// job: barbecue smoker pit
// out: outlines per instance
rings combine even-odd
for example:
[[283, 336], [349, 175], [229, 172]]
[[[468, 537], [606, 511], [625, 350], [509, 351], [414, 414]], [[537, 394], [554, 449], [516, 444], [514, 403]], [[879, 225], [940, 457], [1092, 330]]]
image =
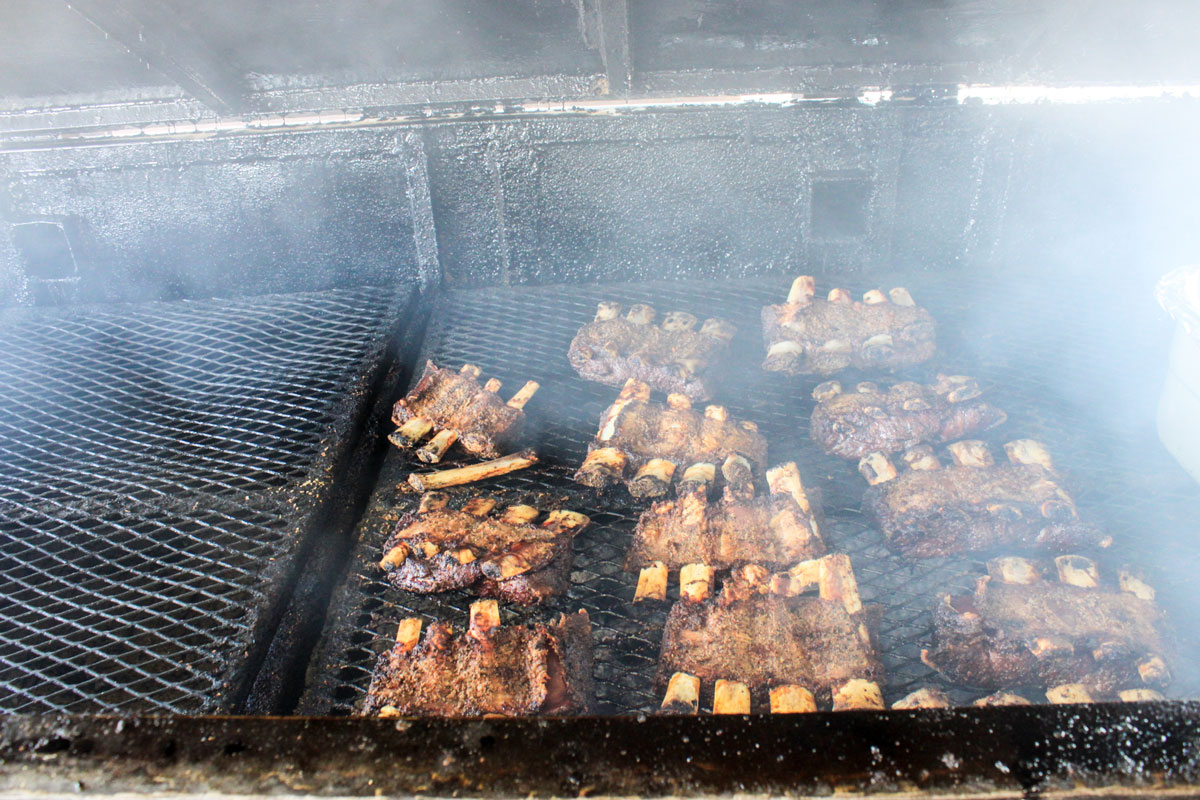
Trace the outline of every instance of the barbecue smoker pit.
[[[1157, 441], [1153, 417], [1173, 326], [1152, 298], [1160, 274], [1196, 259], [1200, 59], [1192, 41], [1200, 10], [1179, 0], [1133, 6], [951, 2], [935, 6], [675, 0], [468, 0], [273, 4], [219, 0], [193, 7], [175, 0], [6, 0], [0, 30], [0, 483], [0, 791], [539, 795], [793, 793], [1193, 793], [1200, 782], [1200, 636], [1192, 618], [1200, 569], [1200, 488]], [[712, 365], [676, 387], [757, 427], [768, 443], [766, 467], [796, 461], [829, 554], [849, 557], [865, 609], [844, 618], [871, 621], [887, 706], [923, 687], [945, 693], [953, 708], [769, 714], [765, 686], [754, 686], [751, 715], [714, 715], [714, 682], [701, 683], [698, 715], [662, 716], [659, 647], [681, 576], [672, 568], [666, 601], [633, 602], [640, 575], [624, 567], [639, 516], [650, 504], [620, 484], [598, 491], [573, 479], [620, 388], [582, 379], [567, 356], [573, 339], [603, 304], [650, 305], [676, 326], [713, 319]], [[1164, 701], [1048, 705], [1044, 686], [1008, 686], [1035, 706], [972, 707], [992, 690], [949, 681], [923, 661], [942, 597], [972, 595], [994, 552], [915, 560], [894, 553], [860, 508], [867, 484], [855, 461], [826, 455], [808, 431], [820, 381], [939, 384], [939, 374], [972, 376], [1006, 422], [972, 435], [994, 453], [1018, 438], [1043, 442], [1084, 522], [1097, 524], [1112, 546], [1087, 552], [1105, 577], [1128, 565], [1154, 589], [1174, 652]], [[593, 636], [595, 699], [589, 714], [514, 720], [362, 717], [371, 670], [405, 618], [467, 627], [472, 591], [417, 594], [396, 589], [378, 566], [396, 521], [421, 502], [406, 479], [477, 462], [435, 430], [409, 450], [391, 446], [393, 404], [418, 381], [426, 365], [479, 368], [478, 386], [505, 401], [530, 381], [522, 435], [503, 450], [536, 449], [536, 465], [446, 491], [455, 510], [474, 497], [584, 515], [565, 594], [533, 607], [500, 601], [500, 626], [535, 625], [586, 610]], [[797, 275], [812, 275], [820, 298], [833, 289], [927, 309], [937, 324], [937, 354], [899, 369], [797, 375], [796, 343], [763, 333], [762, 309], [785, 301]], [[564, 679], [541, 707], [561, 709], [571, 670], [543, 653], [529, 659]], [[593, 341], [575, 355], [602, 372], [609, 356]], [[472, 637], [495, 622], [483, 604]]]

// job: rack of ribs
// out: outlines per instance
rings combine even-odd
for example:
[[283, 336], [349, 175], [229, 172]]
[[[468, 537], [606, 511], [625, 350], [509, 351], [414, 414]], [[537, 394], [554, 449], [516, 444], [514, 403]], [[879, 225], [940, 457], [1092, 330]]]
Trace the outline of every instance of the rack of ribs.
[[720, 503], [709, 503], [707, 483], [685, 483], [676, 499], [656, 502], [640, 516], [625, 568], [642, 570], [635, 602], [645, 599], [665, 600], [668, 570], [681, 569], [681, 576], [710, 575], [712, 570], [724, 570], [750, 563], [779, 567], [825, 555], [825, 548], [819, 532], [818, 521], [795, 463], [787, 463], [766, 471], [770, 495], [755, 498], [752, 484], [726, 485]]
[[1004, 412], [979, 399], [981, 392], [975, 379], [965, 376], [939, 375], [936, 384], [924, 385], [913, 382], [898, 382], [885, 391], [873, 382], [859, 382], [853, 392], [845, 392], [838, 381], [826, 381], [814, 388], [813, 397], [818, 401], [811, 418], [811, 436], [828, 454], [850, 459], [859, 459], [873, 452], [895, 453], [926, 443], [939, 443], [957, 440], [976, 432], [992, 428], [1007, 420]]
[[[757, 564], [736, 568], [715, 599], [710, 597], [709, 586], [693, 586], [670, 611], [664, 629], [657, 682], [667, 687], [662, 707], [665, 712], [697, 713], [702, 682], [714, 682], [713, 713], [750, 713], [751, 691], [767, 695], [772, 713], [816, 711], [818, 701], [831, 703], [833, 710], [884, 707], [879, 682], [883, 677], [848, 556], [838, 554], [799, 563], [788, 571], [773, 574]], [[816, 585], [819, 596], [801, 594]]]
[[700, 402], [711, 397], [713, 378], [720, 373], [736, 328], [730, 322], [714, 318], [706, 319], [697, 332], [698, 318], [686, 312], [674, 311], [666, 314], [660, 327], [653, 324], [657, 311], [651, 306], [643, 304], [633, 305], [625, 316], [621, 316], [622, 306], [612, 302], [601, 302], [594, 320], [581, 328], [571, 343], [568, 354], [570, 362], [582, 378], [619, 387], [629, 378], [640, 380], [665, 393], [680, 393]]
[[1168, 641], [1164, 631], [1164, 615], [1154, 601], [1154, 589], [1130, 570], [1121, 570], [1115, 586], [1103, 585], [1095, 562], [1078, 555], [1061, 555], [1054, 560], [1055, 579], [1047, 577], [1037, 563], [1017, 556], [990, 560], [987, 575], [980, 577], [973, 595], [944, 596], [934, 609], [933, 647], [921, 654], [924, 662], [953, 680], [986, 689], [1020, 686], [1050, 687], [1046, 697], [1052, 702], [1086, 702], [1094, 697], [1115, 695], [1125, 700], [1141, 700], [1170, 681]]
[[679, 468], [684, 466], [681, 483], [713, 480], [718, 465], [729, 484], [745, 483], [762, 474], [766, 456], [766, 442], [752, 422], [730, 420], [724, 407], [709, 405], [702, 414], [692, 409], [691, 399], [682, 394], [669, 394], [667, 406], [650, 403], [650, 385], [631, 378], [625, 384], [617, 399], [603, 414], [597, 435], [589, 447], [586, 459], [574, 477], [576, 481], [600, 489], [624, 479], [632, 495], [639, 498], [660, 496], [667, 492]]
[[566, 591], [573, 557], [572, 539], [589, 524], [589, 517], [570, 510], [552, 510], [541, 524], [534, 524], [542, 512], [528, 505], [511, 505], [499, 515], [491, 514], [498, 504], [494, 498], [474, 497], [457, 510], [449, 508], [446, 494], [430, 491], [422, 496], [417, 512], [404, 515], [384, 545], [380, 565], [390, 583], [403, 590], [429, 594], [453, 589], [468, 589], [478, 595], [526, 605], [536, 604]]
[[481, 371], [476, 365], [466, 364], [458, 372], [438, 367], [428, 360], [424, 372], [415, 387], [393, 407], [392, 421], [400, 427], [388, 439], [400, 449], [412, 449], [432, 433], [432, 438], [417, 451], [418, 459], [428, 463], [437, 463], [456, 441], [471, 455], [495, 459], [512, 446], [519, 437], [524, 425], [524, 406], [540, 388], [538, 383], [530, 380], [506, 402], [497, 395], [502, 383], [494, 377], [481, 385], [477, 380]]
[[883, 453], [874, 453], [861, 459], [858, 468], [871, 485], [861, 502], [865, 516], [884, 534], [890, 548], [910, 558], [923, 558], [999, 548], [1033, 548], [1060, 552], [1091, 547], [1107, 547], [1112, 541], [1094, 525], [1080, 520], [1072, 497], [1061, 487], [1047, 451], [1041, 443], [1025, 439], [1004, 444], [1010, 463], [997, 465], [984, 442], [973, 440], [960, 441], [947, 447], [955, 465], [944, 467], [927, 444], [906, 451], [902, 457], [910, 470], [901, 475]]
[[860, 302], [855, 302], [847, 289], [831, 289], [826, 299], [815, 298], [815, 279], [811, 276], [800, 276], [794, 280], [785, 304], [764, 306], [762, 313], [766, 357], [762, 368], [789, 374], [813, 374], [828, 375], [850, 367], [862, 369], [900, 368], [928, 361], [936, 352], [936, 325], [928, 311], [916, 305], [906, 288], [895, 287], [887, 295], [877, 289], [867, 291]]
[[553, 623], [528, 626], [502, 626], [496, 600], [485, 600], [471, 604], [469, 629], [458, 635], [448, 623], [432, 622], [421, 636], [423, 624], [419, 617], [402, 620], [394, 648], [380, 655], [372, 675], [362, 714], [388, 717], [421, 715], [456, 716], [562, 714], [587, 712], [593, 698], [591, 625], [586, 611], [561, 616]]

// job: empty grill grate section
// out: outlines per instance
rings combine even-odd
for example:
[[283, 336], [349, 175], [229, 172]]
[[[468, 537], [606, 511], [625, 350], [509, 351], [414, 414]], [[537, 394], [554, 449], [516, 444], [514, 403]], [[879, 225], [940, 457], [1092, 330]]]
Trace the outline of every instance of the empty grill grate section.
[[[654, 712], [661, 697], [652, 686], [666, 605], [632, 603], [637, 576], [621, 567], [638, 514], [646, 506], [618, 488], [601, 495], [570, 481], [604, 410], [618, 390], [579, 379], [565, 360], [568, 345], [579, 326], [592, 318], [598, 301], [648, 302], [664, 313], [676, 309], [729, 319], [737, 325], [731, 374], [713, 401], [727, 406], [732, 416], [756, 421], [770, 444], [770, 463], [796, 459], [808, 485], [820, 488], [827, 517], [824, 534], [832, 549], [850, 553], [864, 601], [881, 606], [880, 644], [887, 675], [885, 698], [889, 703], [923, 684], [947, 689], [952, 698], [963, 704], [986, 693], [948, 685], [919, 660], [930, 635], [932, 605], [941, 594], [970, 592], [984, 564], [968, 557], [908, 561], [890, 554], [857, 510], [866, 485], [852, 463], [826, 456], [809, 439], [810, 391], [819, 378], [793, 379], [762, 372], [760, 308], [785, 297], [790, 278], [745, 281], [530, 287], [457, 292], [442, 296], [433, 312], [422, 355], [448, 367], [472, 362], [513, 388], [532, 378], [544, 387], [528, 407], [528, 440], [543, 456], [541, 465], [472, 487], [450, 490], [459, 497], [482, 493], [542, 507], [564, 506], [592, 516], [593, 524], [576, 539], [576, 558], [569, 595], [541, 609], [504, 608], [505, 618], [520, 622], [584, 608], [592, 615], [599, 713]], [[1009, 412], [1009, 422], [983, 436], [994, 445], [1022, 436], [1044, 439], [1062, 470], [1070, 474], [1082, 510], [1106, 524], [1119, 542], [1101, 559], [1106, 563], [1146, 562], [1163, 598], [1184, 595], [1197, 556], [1187, 538], [1188, 520], [1200, 514], [1200, 494], [1145, 430], [1113, 431], [1091, 409], [1078, 407], [1055, 390], [1096, 357], [1097, 338], [1087, 329], [1057, 330], [1056, 347], [1034, 352], [1014, 345], [1033, 326], [1044, 328], [1056, 318], [1044, 308], [973, 291], [962, 284], [920, 274], [907, 283], [890, 277], [886, 286], [905, 285], [939, 320], [940, 353], [935, 361], [902, 376], [927, 381], [938, 371], [977, 375], [995, 403]], [[429, 468], [392, 451], [359, 531], [360, 538], [346, 581], [336, 594], [323, 639], [310, 670], [302, 712], [352, 714], [364, 696], [376, 654], [392, 646], [397, 621], [413, 615], [465, 624], [471, 597], [460, 591], [422, 597], [392, 589], [376, 566], [382, 542], [401, 512], [415, 508], [417, 498], [401, 485], [408, 468]], [[1172, 693], [1185, 696], [1198, 691], [1195, 675], [1179, 675]], [[1181, 662], [1195, 662], [1196, 642], [1185, 637]], [[1108, 364], [1138, 355], [1107, 352]], [[989, 308], [1004, 308], [1003, 318], [989, 317]], [[677, 598], [677, 581], [673, 575], [670, 600]], [[818, 286], [843, 285], [818, 278]]]
[[211, 711], [228, 708], [284, 594], [315, 510], [332, 491], [331, 470], [351, 438], [358, 411], [368, 400], [372, 371], [382, 366], [387, 340], [403, 301], [393, 290], [359, 289], [316, 293], [7, 314], [0, 324], [0, 551], [0, 711]]

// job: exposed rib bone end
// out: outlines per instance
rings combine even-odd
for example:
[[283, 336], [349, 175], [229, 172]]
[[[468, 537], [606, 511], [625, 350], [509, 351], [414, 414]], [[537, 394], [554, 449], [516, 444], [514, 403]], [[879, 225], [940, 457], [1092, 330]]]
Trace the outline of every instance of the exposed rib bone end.
[[593, 449], [589, 452], [580, 468], [573, 478], [578, 482], [596, 488], [602, 488], [620, 479], [624, 471], [627, 461], [627, 455], [616, 448], [605, 447]]
[[1047, 700], [1053, 704], [1091, 703], [1095, 701], [1084, 684], [1076, 683], [1069, 683], [1052, 687], [1046, 691]]
[[513, 525], [528, 524], [535, 520], [540, 514], [539, 509], [528, 505], [518, 504], [507, 507], [504, 513], [501, 517], [501, 521]]
[[810, 302], [815, 295], [815, 278], [810, 275], [800, 275], [793, 282], [788, 293], [786, 302], [789, 304]]
[[729, 485], [735, 485], [752, 482], [753, 478], [753, 471], [750, 462], [744, 457], [738, 454], [734, 454], [727, 457], [721, 467], [722, 474]]
[[479, 377], [481, 373], [481, 369], [477, 366], [472, 364], [464, 364], [460, 369], [460, 374], [465, 377], [469, 378], [473, 380]]
[[804, 687], [797, 685], [789, 684], [775, 687], [770, 690], [770, 707], [771, 713], [778, 714], [803, 713], [812, 713], [818, 710], [814, 695]]
[[640, 572], [634, 599], [635, 603], [645, 600], [657, 600], [662, 601], [666, 599], [668, 578], [668, 572], [665, 562], [655, 561], [646, 567], [642, 568]]
[[423, 623], [420, 618], [413, 617], [404, 619], [399, 623], [397, 631], [396, 642], [397, 646], [404, 652], [410, 652], [418, 644], [420, 637]]
[[1035, 464], [1053, 472], [1054, 467], [1048, 452], [1043, 443], [1030, 439], [1021, 439], [1005, 443], [1004, 448], [1010, 461], [1015, 464]]
[[666, 314], [661, 326], [664, 331], [673, 332], [684, 332], [693, 330], [699, 321], [697, 317], [689, 313], [681, 311], [673, 311]]
[[949, 708], [951, 704], [945, 693], [937, 689], [923, 688], [914, 691], [892, 704], [891, 709]]
[[445, 493], [436, 491], [429, 491], [422, 495], [419, 504], [418, 513], [424, 514], [442, 510], [448, 505], [449, 497]]
[[827, 298], [828, 302], [835, 303], [849, 304], [853, 302], [852, 297], [849, 291], [843, 288], [834, 288], [828, 293]]
[[918, 445], [902, 453], [902, 459], [911, 470], [922, 470], [927, 471], [940, 469], [942, 465], [934, 453], [933, 448], [928, 445]]
[[987, 565], [988, 573], [996, 579], [1009, 584], [1030, 585], [1041, 580], [1041, 573], [1036, 564], [1027, 559], [1019, 557], [1001, 557], [989, 561]]
[[786, 572], [771, 576], [770, 591], [775, 594], [786, 596], [796, 596], [815, 586], [819, 586], [821, 578], [822, 559], [813, 559], [797, 563]]
[[1154, 690], [1142, 688], [1119, 691], [1117, 694], [1119, 699], [1124, 702], [1144, 702], [1157, 701], [1165, 699], [1162, 694]]
[[1062, 636], [1049, 635], [1034, 638], [1029, 644], [1029, 651], [1039, 660], [1044, 660], [1056, 658], [1068, 658], [1074, 655], [1074, 646], [1071, 640]]
[[681, 599], [693, 602], [702, 602], [710, 597], [714, 573], [714, 569], [710, 566], [698, 563], [684, 565], [680, 570], [680, 593]]
[[858, 469], [870, 485], [875, 486], [896, 478], [898, 473], [894, 466], [882, 452], [874, 452], [864, 457], [859, 461]]
[[700, 486], [706, 486], [715, 481], [716, 467], [713, 463], [698, 462], [686, 468], [681, 480], [681, 484], [692, 484]]
[[791, 496], [803, 511], [811, 514], [811, 507], [809, 499], [803, 487], [801, 477], [795, 462], [787, 462], [767, 470], [766, 476], [770, 493], [775, 494], [786, 494]]
[[542, 526], [547, 529], [563, 533], [577, 534], [589, 525], [591, 518], [578, 512], [564, 509], [559, 509], [549, 513]]
[[774, 343], [769, 346], [764, 364], [765, 368], [777, 368], [781, 365], [787, 365], [804, 354], [804, 347], [800, 343], [789, 340], [782, 340]]
[[622, 307], [619, 303], [613, 302], [600, 302], [597, 307], [597, 311], [593, 321], [599, 322], [610, 320], [617, 318], [621, 314]]
[[492, 377], [484, 384], [483, 389], [488, 392], [493, 393], [497, 393], [503, 384], [499, 379]]
[[902, 287], [895, 287], [890, 290], [888, 294], [892, 303], [899, 306], [911, 307], [916, 305], [914, 300], [908, 290]]
[[872, 381], [863, 381], [856, 384], [855, 389], [856, 393], [863, 394], [879, 394], [879, 389], [878, 384]]
[[630, 492], [636, 497], [655, 497], [666, 493], [670, 486], [672, 478], [676, 470], [676, 465], [672, 462], [662, 459], [655, 458], [649, 460], [638, 470], [629, 486]]
[[864, 304], [871, 305], [883, 304], [888, 302], [888, 297], [881, 291], [877, 289], [871, 289], [863, 294], [863, 300]]
[[1119, 573], [1119, 584], [1121, 591], [1132, 594], [1140, 599], [1153, 602], [1155, 598], [1155, 589], [1149, 585], [1131, 571], [1123, 569]]
[[1077, 587], [1091, 589], [1098, 588], [1100, 584], [1098, 569], [1096, 563], [1090, 559], [1075, 555], [1065, 555], [1054, 558], [1060, 582]]
[[844, 554], [834, 554], [818, 559], [819, 567], [818, 583], [820, 599], [832, 601], [841, 601], [848, 614], [856, 614], [862, 611], [862, 604], [849, 556]]
[[729, 342], [734, 336], [737, 330], [736, 326], [725, 320], [716, 318], [708, 318], [702, 325], [700, 331], [701, 335], [707, 335], [725, 342]]
[[461, 507], [463, 511], [474, 516], [480, 517], [485, 516], [491, 512], [498, 503], [494, 498], [474, 497]]
[[1023, 697], [1014, 693], [1000, 691], [976, 700], [971, 704], [976, 707], [999, 706], [1025, 706], [1032, 705], [1030, 701]]
[[645, 304], [636, 304], [631, 306], [626, 317], [628, 321], [637, 324], [649, 324], [653, 322], [657, 312], [652, 306]]
[[719, 422], [725, 422], [728, 418], [728, 413], [725, 407], [717, 405], [710, 405], [705, 407], [704, 414], [705, 418]]
[[888, 357], [894, 349], [894, 338], [889, 334], [875, 334], [865, 340], [862, 344], [861, 349], [864, 357], [870, 359], [880, 359]]
[[882, 693], [877, 683], [863, 679], [850, 679], [835, 689], [833, 693], [833, 711], [868, 709], [884, 709]]
[[718, 679], [714, 685], [713, 714], [749, 714], [751, 709], [749, 687], [744, 683], [730, 680]]
[[1170, 675], [1164, 660], [1156, 654], [1138, 662], [1137, 667], [1138, 672], [1143, 682], [1149, 685], [1166, 685], [1170, 679]]
[[841, 394], [843, 389], [839, 381], [833, 380], [820, 383], [812, 390], [812, 397], [818, 402], [825, 402]]
[[433, 438], [417, 451], [417, 457], [424, 463], [438, 463], [449, 448], [457, 441], [458, 435], [455, 431], [447, 430], [440, 430]]
[[661, 707], [663, 712], [675, 714], [694, 714], [698, 713], [699, 703], [700, 679], [696, 676], [681, 672], [676, 672], [670, 678]]
[[389, 436], [389, 441], [402, 449], [407, 449], [415, 446], [431, 432], [433, 426], [431, 421], [423, 418], [415, 417], [405, 421], [394, 433]]
[[385, 571], [391, 569], [398, 568], [407, 560], [411, 553], [410, 549], [407, 545], [400, 543], [388, 551], [384, 556], [379, 563], [379, 567]]
[[952, 444], [947, 447], [956, 465], [964, 467], [987, 467], [994, 464], [994, 459], [986, 444], [979, 440], [963, 440]]
[[537, 392], [541, 388], [538, 382], [530, 380], [525, 383], [510, 399], [506, 405], [517, 410], [522, 410], [529, 401]]
[[468, 634], [474, 638], [481, 641], [485, 639], [489, 633], [500, 625], [500, 616], [497, 601], [489, 599], [477, 601], [471, 604], [470, 608], [469, 627]]
[[951, 403], [959, 403], [979, 397], [982, 393], [977, 381], [974, 377], [962, 375], [951, 375], [939, 374], [933, 387], [935, 392], [944, 397]]
[[531, 448], [516, 453], [488, 461], [457, 468], [422, 474], [414, 473], [409, 476], [409, 484], [420, 491], [442, 488], [469, 483], [506, 474], [523, 469], [538, 463], [538, 456]]
[[670, 408], [678, 410], [690, 410], [692, 407], [692, 401], [687, 395], [680, 393], [670, 393], [667, 398], [667, 403]]

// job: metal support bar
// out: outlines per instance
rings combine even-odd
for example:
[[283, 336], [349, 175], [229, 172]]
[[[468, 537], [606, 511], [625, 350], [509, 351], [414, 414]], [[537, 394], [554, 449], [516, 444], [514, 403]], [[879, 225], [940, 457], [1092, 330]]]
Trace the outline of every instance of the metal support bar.
[[239, 76], [207, 49], [196, 35], [186, 35], [172, 15], [157, 3], [140, 0], [66, 0], [68, 5], [150, 67], [159, 72], [208, 107], [221, 114], [237, 113], [244, 108], [244, 94]]

